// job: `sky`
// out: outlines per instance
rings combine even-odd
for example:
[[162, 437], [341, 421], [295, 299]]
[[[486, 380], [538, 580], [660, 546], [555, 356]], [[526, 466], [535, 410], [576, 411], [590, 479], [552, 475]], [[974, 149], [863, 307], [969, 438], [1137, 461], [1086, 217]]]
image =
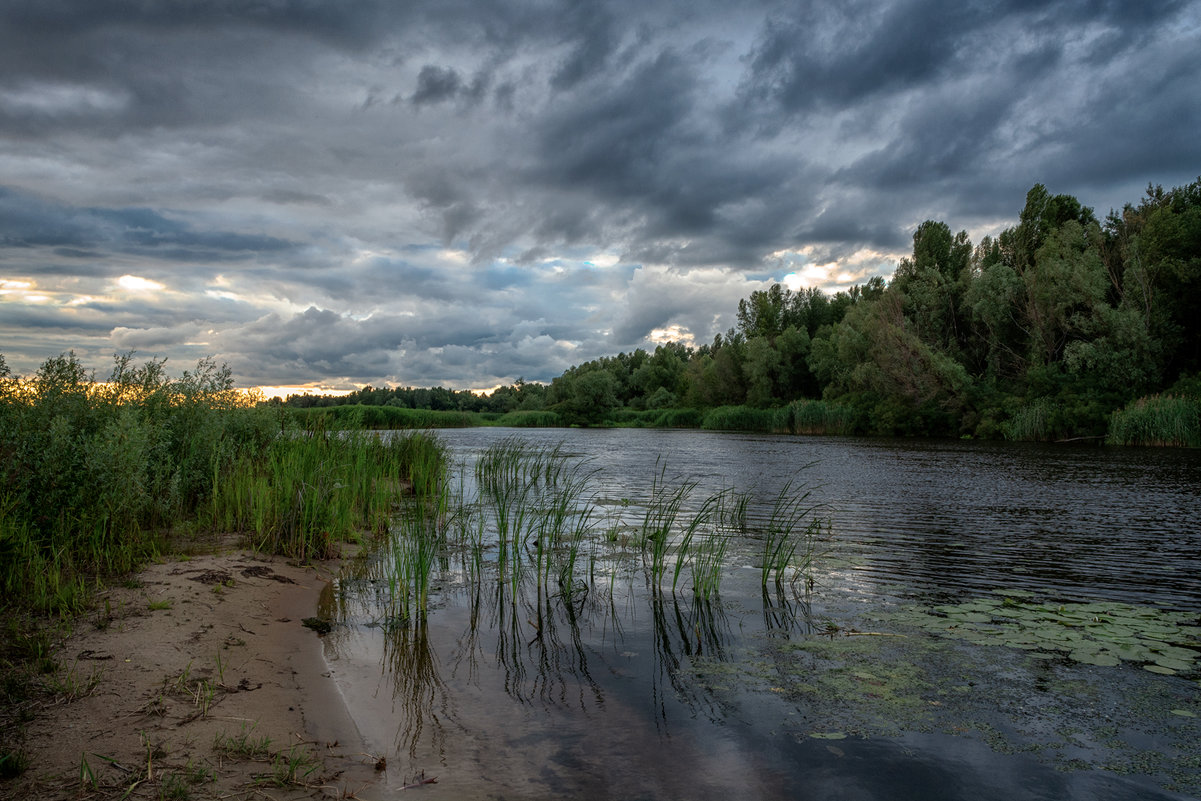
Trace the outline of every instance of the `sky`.
[[894, 270], [922, 220], [938, 219], [978, 240], [1014, 224], [1032, 185], [1074, 195], [1100, 216], [1140, 199], [1149, 183], [1180, 187], [1201, 175], [1201, 3], [1147, 0], [792, 2], [481, 0], [0, 0], [0, 353], [15, 374], [30, 376], [44, 359], [71, 350], [103, 379], [117, 353], [164, 360], [175, 375], [207, 356], [230, 367], [238, 386], [349, 389], [367, 384], [485, 389], [517, 380], [548, 381], [573, 364], [674, 339], [699, 346], [734, 325], [738, 300], [777, 281], [834, 292]]

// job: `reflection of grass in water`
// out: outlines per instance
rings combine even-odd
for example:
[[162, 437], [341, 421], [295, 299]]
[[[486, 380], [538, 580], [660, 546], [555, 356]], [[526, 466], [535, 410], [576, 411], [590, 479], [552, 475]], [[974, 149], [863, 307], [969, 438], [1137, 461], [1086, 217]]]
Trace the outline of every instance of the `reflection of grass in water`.
[[652, 592], [662, 592], [670, 566], [673, 595], [688, 570], [694, 595], [703, 599], [717, 597], [730, 548], [763, 540], [764, 582], [772, 575], [779, 586], [786, 572], [797, 578], [811, 567], [816, 539], [825, 521], [817, 520], [807, 494], [790, 483], [776, 497], [770, 518], [752, 533], [748, 518], [749, 494], [727, 488], [700, 500], [693, 497], [699, 482], [685, 478], [668, 478], [665, 462], [658, 461], [643, 508], [641, 523], [632, 526], [621, 517], [599, 515], [594, 470], [559, 447], [540, 448], [511, 437], [488, 448], [475, 463], [473, 495], [462, 473], [455, 493], [439, 472], [431, 480], [413, 481], [413, 496], [393, 523], [394, 538], [380, 549], [391, 596], [390, 613], [401, 617], [425, 612], [434, 571], [450, 569], [449, 554], [461, 554], [461, 579], [476, 585], [493, 575], [515, 592], [529, 576], [555, 595], [567, 599], [577, 594], [611, 590], [616, 576], [631, 555], [626, 546], [639, 549]]
[[448, 691], [441, 677], [437, 656], [430, 644], [428, 628], [424, 620], [401, 621], [393, 619], [386, 628], [384, 643], [384, 663], [394, 676], [393, 709], [397, 714], [397, 742], [399, 747], [415, 759], [420, 744], [427, 731], [436, 750], [441, 751], [445, 741], [445, 731], [439, 712], [445, 708]]

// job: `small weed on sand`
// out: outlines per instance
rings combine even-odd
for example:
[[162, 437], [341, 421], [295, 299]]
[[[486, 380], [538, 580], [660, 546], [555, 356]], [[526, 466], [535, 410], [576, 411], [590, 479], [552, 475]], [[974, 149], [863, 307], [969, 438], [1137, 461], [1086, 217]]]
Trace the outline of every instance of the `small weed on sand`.
[[243, 725], [239, 733], [233, 734], [220, 732], [215, 735], [213, 748], [219, 754], [230, 758], [256, 760], [265, 759], [269, 756], [271, 740], [268, 736], [254, 736], [255, 725], [249, 726]]

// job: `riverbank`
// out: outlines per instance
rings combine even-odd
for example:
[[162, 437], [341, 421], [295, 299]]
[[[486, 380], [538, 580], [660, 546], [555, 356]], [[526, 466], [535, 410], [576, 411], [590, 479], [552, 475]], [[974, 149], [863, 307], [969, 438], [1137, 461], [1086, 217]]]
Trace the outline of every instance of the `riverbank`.
[[2, 798], [272, 798], [371, 797], [363, 792], [373, 782], [375, 758], [365, 753], [325, 660], [319, 635], [302, 621], [318, 616], [322, 593], [328, 592], [339, 563], [325, 562], [302, 566], [285, 558], [228, 550], [154, 563], [123, 584], [98, 593], [92, 610], [77, 620], [55, 655], [58, 671], [46, 677], [47, 694], [25, 727], [24, 750], [30, 767], [19, 777], [0, 783]]

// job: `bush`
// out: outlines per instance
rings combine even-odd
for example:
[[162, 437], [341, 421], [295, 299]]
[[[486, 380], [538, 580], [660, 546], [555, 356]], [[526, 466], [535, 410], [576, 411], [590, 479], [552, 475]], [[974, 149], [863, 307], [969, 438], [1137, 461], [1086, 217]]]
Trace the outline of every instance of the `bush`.
[[329, 554], [329, 538], [380, 526], [402, 479], [417, 483], [410, 460], [418, 458], [427, 473], [438, 468], [438, 448], [383, 443], [377, 436], [299, 432], [287, 425], [293, 420], [275, 407], [261, 405], [233, 388], [229, 370], [206, 360], [174, 381], [165, 375], [161, 361], [134, 368], [130, 356], [118, 356], [111, 378], [101, 383], [85, 372], [73, 353], [47, 360], [32, 379], [13, 379], [0, 356], [0, 603], [66, 614], [80, 609], [97, 575], [127, 573], [164, 546], [164, 535], [180, 523], [254, 533], [259, 545], [300, 557]]

